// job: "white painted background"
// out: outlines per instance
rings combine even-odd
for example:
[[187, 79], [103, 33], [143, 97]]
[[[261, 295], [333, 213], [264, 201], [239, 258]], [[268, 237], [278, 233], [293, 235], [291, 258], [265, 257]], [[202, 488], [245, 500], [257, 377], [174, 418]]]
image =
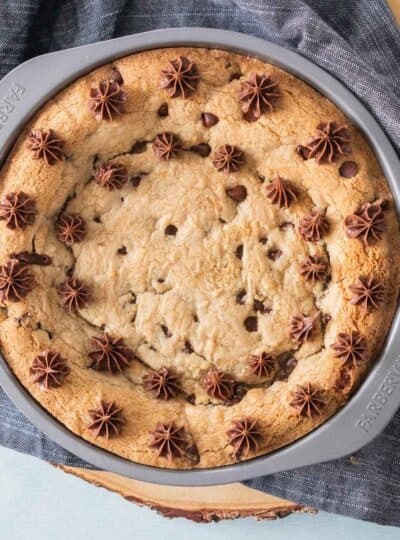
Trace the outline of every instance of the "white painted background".
[[322, 540], [400, 540], [400, 529], [380, 526], [324, 513], [317, 515], [293, 515], [282, 520], [258, 522], [252, 519], [239, 520], [208, 524], [196, 524], [183, 519], [169, 520], [146, 508], [141, 508], [106, 490], [92, 486], [76, 478], [66, 474], [37, 459], [0, 448], [0, 540], [191, 540], [312, 540], [316, 538]]

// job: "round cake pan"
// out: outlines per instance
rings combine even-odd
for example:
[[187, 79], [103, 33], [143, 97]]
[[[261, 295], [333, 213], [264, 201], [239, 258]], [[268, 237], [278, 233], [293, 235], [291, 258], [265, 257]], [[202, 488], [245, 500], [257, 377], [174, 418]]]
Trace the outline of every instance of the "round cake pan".
[[[185, 486], [194, 486], [230, 483], [333, 459], [353, 453], [368, 443], [382, 431], [400, 405], [400, 353], [398, 349], [400, 314], [397, 309], [386, 343], [370, 372], [358, 391], [341, 410], [323, 425], [301, 439], [270, 454], [229, 466], [200, 470], [173, 470], [158, 468], [131, 462], [95, 446], [73, 434], [41, 407], [26, 391], [14, 375], [4, 359], [0, 357], [0, 384], [25, 416], [55, 442], [96, 467], [139, 480], [155, 483]], [[263, 40], [235, 32], [201, 28], [181, 28], [152, 31], [48, 54], [29, 60], [13, 70], [0, 83], [0, 159], [4, 160], [16, 137], [32, 115], [45, 101], [74, 79], [97, 66], [134, 52], [163, 47], [184, 46], [219, 48], [255, 57], [277, 65], [303, 79], [329, 98], [364, 132], [374, 149], [392, 191], [398, 214], [400, 207], [400, 191], [398, 180], [400, 169], [399, 159], [379, 124], [351, 92], [329, 74], [298, 54]]]

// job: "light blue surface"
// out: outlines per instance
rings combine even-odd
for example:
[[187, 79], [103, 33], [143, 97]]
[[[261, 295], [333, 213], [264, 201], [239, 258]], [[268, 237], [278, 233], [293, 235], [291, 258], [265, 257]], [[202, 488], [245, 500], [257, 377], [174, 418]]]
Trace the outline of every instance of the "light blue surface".
[[129, 540], [162, 540], [170, 538], [174, 540], [216, 540], [223, 539], [236, 540], [251, 539], [286, 540], [290, 539], [307, 540], [318, 537], [324, 540], [352, 540], [359, 538], [366, 540], [400, 540], [400, 529], [380, 526], [324, 513], [317, 515], [296, 515], [272, 522], [259, 522], [249, 519], [207, 524], [196, 524], [183, 519], [169, 520], [146, 508], [141, 508], [124, 500], [119, 496], [93, 486], [53, 468], [49, 465], [34, 458], [0, 448], [0, 540], [89, 540]]

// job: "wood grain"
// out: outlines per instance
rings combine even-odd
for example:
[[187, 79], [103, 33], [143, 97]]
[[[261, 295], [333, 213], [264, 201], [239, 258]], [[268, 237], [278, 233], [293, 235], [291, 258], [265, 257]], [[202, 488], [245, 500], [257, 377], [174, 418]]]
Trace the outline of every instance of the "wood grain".
[[400, 0], [388, 0], [388, 3], [391, 8], [392, 11], [398, 22], [400, 22]]
[[315, 512], [315, 510], [246, 487], [240, 484], [232, 484], [221, 486], [190, 488], [154, 485], [133, 480], [115, 474], [102, 471], [93, 471], [61, 465], [56, 466], [67, 473], [72, 474], [96, 486], [105, 488], [118, 494], [131, 502], [151, 508], [155, 510], [166, 517], [182, 517], [198, 522], [207, 522], [244, 517], [253, 517], [258, 520], [268, 520], [284, 517], [294, 512]]

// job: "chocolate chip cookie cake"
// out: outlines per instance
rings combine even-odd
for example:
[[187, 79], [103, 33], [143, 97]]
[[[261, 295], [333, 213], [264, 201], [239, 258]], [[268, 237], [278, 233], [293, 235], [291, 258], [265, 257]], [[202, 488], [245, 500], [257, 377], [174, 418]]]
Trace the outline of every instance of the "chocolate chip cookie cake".
[[229, 52], [190, 47], [142, 52], [101, 67], [78, 80], [50, 100], [24, 129], [1, 171], [0, 227], [0, 337], [2, 354], [21, 383], [40, 405], [75, 434], [124, 458], [148, 465], [181, 469], [220, 466], [264, 454], [295, 441], [324, 422], [347, 402], [375, 361], [391, 324], [398, 296], [399, 232], [393, 201], [381, 169], [366, 139], [335, 105], [299, 79], [274, 66]]

